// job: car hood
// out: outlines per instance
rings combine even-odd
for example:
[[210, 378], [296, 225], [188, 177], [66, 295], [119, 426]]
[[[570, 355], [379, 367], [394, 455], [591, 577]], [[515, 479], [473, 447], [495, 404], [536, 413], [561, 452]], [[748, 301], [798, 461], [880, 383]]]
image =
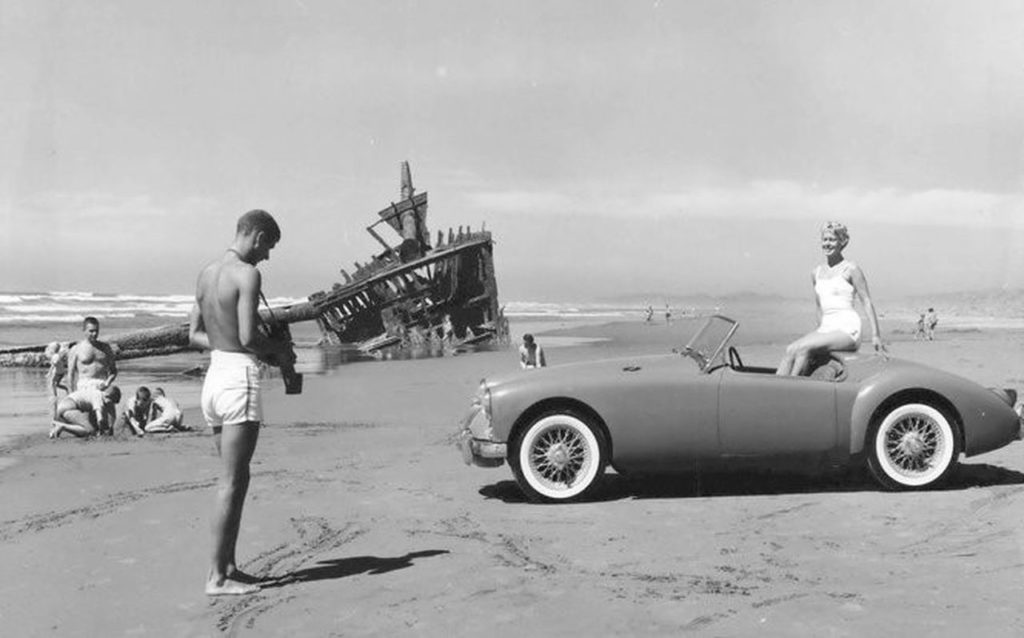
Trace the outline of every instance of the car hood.
[[495, 375], [486, 379], [489, 388], [520, 385], [545, 385], [553, 382], [571, 379], [574, 384], [585, 383], [589, 380], [606, 380], [619, 376], [641, 374], [670, 369], [674, 374], [697, 375], [701, 373], [695, 361], [680, 354], [671, 354], [631, 356], [557, 365], [543, 368], [533, 369]]

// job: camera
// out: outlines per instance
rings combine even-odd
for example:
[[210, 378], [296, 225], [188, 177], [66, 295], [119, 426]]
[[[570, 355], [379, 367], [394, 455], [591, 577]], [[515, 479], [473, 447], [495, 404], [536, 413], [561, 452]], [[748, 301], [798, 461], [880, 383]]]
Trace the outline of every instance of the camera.
[[284, 323], [277, 323], [273, 324], [265, 324], [265, 331], [269, 339], [289, 344], [288, 355], [282, 359], [277, 356], [268, 357], [269, 364], [279, 367], [285, 386], [285, 393], [291, 395], [302, 393], [303, 383], [303, 374], [297, 373], [294, 366], [295, 356], [294, 351], [291, 347], [293, 342], [288, 324]]

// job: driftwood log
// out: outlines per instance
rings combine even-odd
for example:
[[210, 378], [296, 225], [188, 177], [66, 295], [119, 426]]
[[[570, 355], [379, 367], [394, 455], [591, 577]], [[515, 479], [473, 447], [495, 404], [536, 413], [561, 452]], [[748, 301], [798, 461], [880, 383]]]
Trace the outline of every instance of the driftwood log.
[[[190, 346], [188, 338], [188, 323], [181, 323], [144, 329], [111, 337], [105, 341], [110, 344], [118, 360], [124, 360], [172, 354], [196, 349]], [[0, 367], [47, 367], [50, 363], [44, 352], [46, 344], [41, 345], [19, 346], [0, 350]], [[318, 315], [317, 311], [308, 301], [293, 305], [261, 310], [260, 317], [266, 324], [285, 323], [292, 323], [315, 320]]]

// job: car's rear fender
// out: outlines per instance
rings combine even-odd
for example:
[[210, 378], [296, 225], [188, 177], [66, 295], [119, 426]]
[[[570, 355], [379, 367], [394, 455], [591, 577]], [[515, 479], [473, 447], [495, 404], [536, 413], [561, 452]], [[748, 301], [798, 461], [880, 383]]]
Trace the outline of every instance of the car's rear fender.
[[612, 441], [606, 424], [601, 416], [590, 406], [584, 402], [574, 398], [564, 397], [550, 397], [540, 400], [523, 411], [510, 430], [507, 441], [511, 444], [522, 431], [532, 423], [543, 413], [563, 410], [570, 410], [576, 412], [585, 417], [601, 431], [601, 439], [605, 447], [606, 458], [612, 459]]
[[895, 384], [881, 384], [864, 388], [858, 395], [853, 407], [853, 412], [850, 427], [850, 444], [851, 454], [863, 453], [871, 425], [897, 405], [914, 402], [932, 405], [944, 413], [955, 423], [962, 450], [965, 445], [964, 426], [962, 416], [951, 401], [940, 393], [932, 389], [919, 387], [900, 387]]

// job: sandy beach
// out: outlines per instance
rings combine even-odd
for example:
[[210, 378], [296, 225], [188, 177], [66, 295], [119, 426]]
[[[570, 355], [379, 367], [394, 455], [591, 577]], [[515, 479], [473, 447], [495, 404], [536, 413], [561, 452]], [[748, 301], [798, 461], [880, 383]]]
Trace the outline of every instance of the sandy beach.
[[[920, 493], [884, 493], [860, 473], [800, 478], [786, 475], [686, 476], [662, 480], [626, 480], [611, 473], [599, 501], [559, 507], [525, 503], [506, 466], [491, 470], [463, 466], [450, 438], [481, 377], [515, 367], [514, 351], [494, 351], [431, 359], [356, 363], [307, 378], [303, 395], [287, 397], [278, 378], [265, 388], [266, 426], [261, 433], [237, 552], [245, 570], [266, 579], [262, 592], [245, 598], [209, 600], [202, 591], [210, 544], [208, 526], [219, 466], [208, 431], [132, 440], [49, 441], [41, 431], [8, 452], [19, 461], [0, 472], [0, 625], [5, 635], [32, 636], [378, 636], [569, 635], [850, 636], [916, 634], [935, 636], [1020, 636], [1024, 630], [1024, 523], [1024, 460], [1020, 443], [965, 461], [957, 477], [944, 489]], [[984, 384], [1024, 388], [1020, 361], [1024, 331], [960, 328], [923, 343], [883, 322], [893, 354], [952, 371]], [[551, 364], [668, 349], [685, 341], [696, 325], [685, 318], [668, 326], [630, 322], [539, 331]], [[792, 331], [773, 326], [743, 326], [736, 339], [748, 363], [772, 365]], [[201, 422], [195, 404], [188, 405], [187, 421]]]

